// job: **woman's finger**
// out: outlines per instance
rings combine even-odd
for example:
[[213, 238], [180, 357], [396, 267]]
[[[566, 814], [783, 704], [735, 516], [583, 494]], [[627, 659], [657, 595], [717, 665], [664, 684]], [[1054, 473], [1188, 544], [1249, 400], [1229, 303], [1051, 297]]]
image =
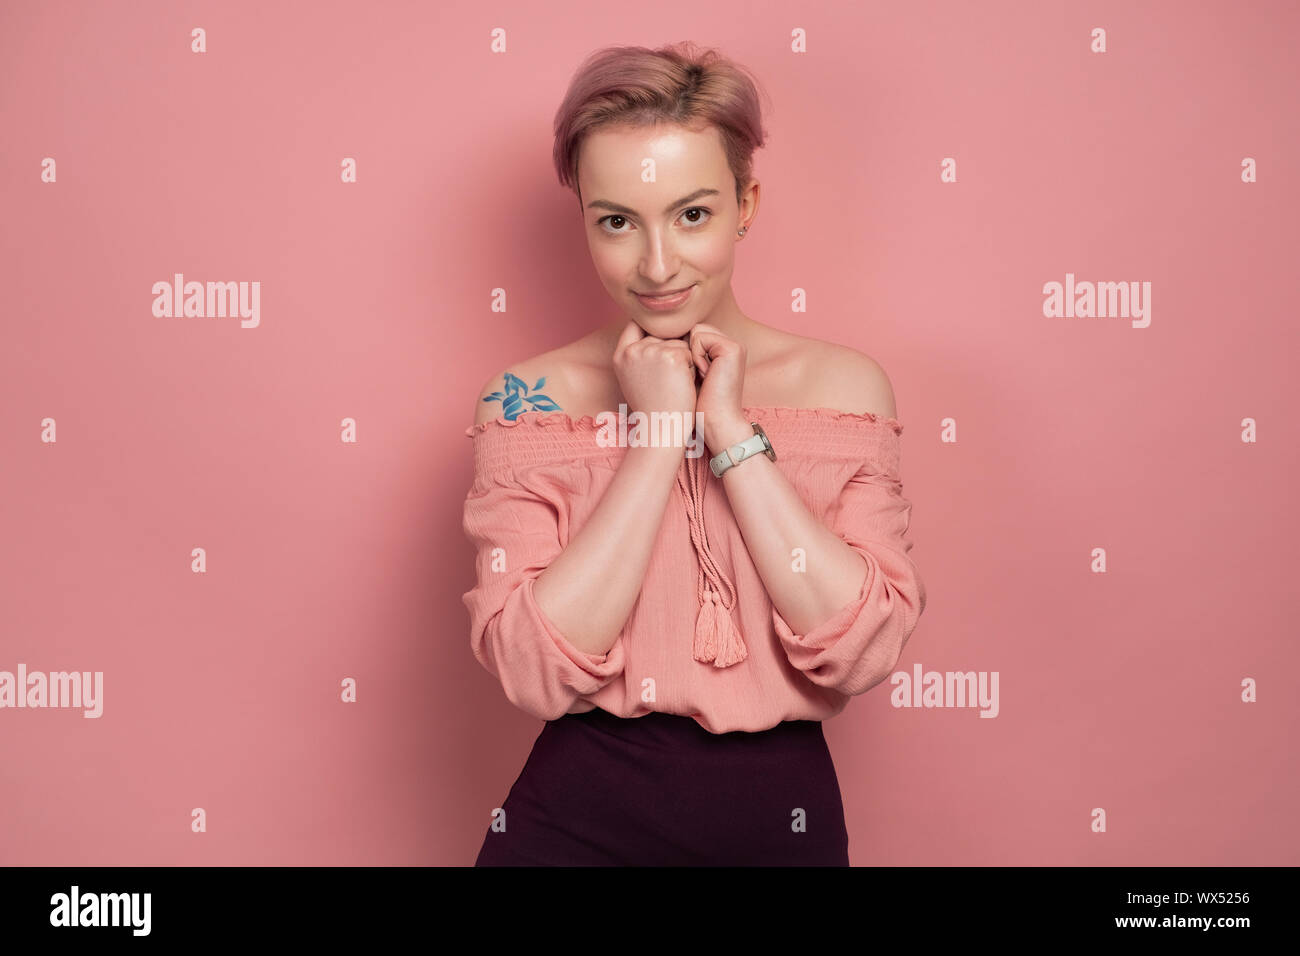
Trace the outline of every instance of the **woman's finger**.
[[616, 345], [613, 355], [615, 358], [628, 346], [644, 337], [644, 334], [641, 328], [635, 321], [629, 320], [627, 324], [622, 331]]

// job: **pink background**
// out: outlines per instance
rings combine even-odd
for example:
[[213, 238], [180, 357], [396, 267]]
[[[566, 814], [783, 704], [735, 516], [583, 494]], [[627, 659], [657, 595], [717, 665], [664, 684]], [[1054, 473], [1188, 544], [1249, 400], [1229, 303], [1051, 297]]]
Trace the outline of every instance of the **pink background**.
[[[553, 177], [550, 123], [573, 68], [595, 47], [695, 39], [753, 68], [771, 98], [770, 145], [756, 154], [762, 209], [737, 258], [736, 297], [754, 319], [865, 350], [887, 369], [897, 393], [914, 550], [931, 602], [898, 667], [1000, 673], [1000, 716], [982, 720], [974, 709], [893, 709], [883, 683], [827, 724], [857, 864], [1298, 864], [1296, 541], [1295, 227], [1300, 161], [1294, 3], [556, 3], [5, 3], [0, 9], [4, 336], [1, 358], [0, 669], [104, 671], [104, 717], [88, 721], [77, 710], [0, 710], [0, 862], [8, 864], [469, 864], [542, 724], [514, 708], [470, 654], [463, 594], [474, 572], [459, 513], [471, 476], [471, 444], [462, 434], [487, 375], [574, 338], [617, 313], [592, 271], [573, 198]], [[260, 281], [262, 321], [153, 317], [151, 285], [178, 272], [198, 281]], [[1070, 272], [1083, 280], [1152, 282], [1152, 320], [1044, 318], [1042, 285]], [[794, 287], [808, 289], [809, 313], [790, 313]], [[340, 182], [342, 158], [357, 158], [359, 182]], [[207, 29], [207, 53], [189, 52], [192, 27]], [[1090, 30], [1107, 30], [1108, 53], [1090, 53]], [[344, 677], [358, 680], [358, 703], [339, 702]], [[1258, 161], [1259, 182], [1241, 182], [1242, 157]], [[958, 183], [939, 182], [944, 157], [957, 160]], [[791, 30], [808, 31], [808, 53], [790, 52]], [[510, 311], [489, 311], [495, 287], [508, 290]], [[1244, 677], [1258, 680], [1258, 703], [1240, 701]], [[207, 549], [207, 573], [190, 571], [192, 548]], [[39, 440], [44, 417], [57, 420], [57, 444]], [[1089, 570], [1095, 547], [1107, 549], [1108, 573]], [[40, 181], [43, 158], [57, 160], [57, 183]], [[193, 807], [207, 811], [207, 832], [190, 832]], [[360, 440], [340, 442], [340, 421], [351, 417]], [[1106, 809], [1107, 832], [1091, 832], [1092, 808]], [[1241, 441], [1243, 418], [1258, 422], [1258, 442]], [[499, 26], [509, 52], [489, 52]]]

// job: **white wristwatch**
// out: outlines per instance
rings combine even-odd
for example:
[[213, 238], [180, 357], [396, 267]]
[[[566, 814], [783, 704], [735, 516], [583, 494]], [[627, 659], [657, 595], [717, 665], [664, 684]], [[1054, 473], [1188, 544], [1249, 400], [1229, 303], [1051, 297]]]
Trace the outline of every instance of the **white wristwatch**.
[[776, 461], [776, 453], [761, 426], [756, 422], [750, 422], [755, 432], [753, 436], [729, 447], [710, 459], [710, 467], [715, 477], [720, 477], [727, 470], [744, 460], [757, 454], [764, 453], [772, 460]]

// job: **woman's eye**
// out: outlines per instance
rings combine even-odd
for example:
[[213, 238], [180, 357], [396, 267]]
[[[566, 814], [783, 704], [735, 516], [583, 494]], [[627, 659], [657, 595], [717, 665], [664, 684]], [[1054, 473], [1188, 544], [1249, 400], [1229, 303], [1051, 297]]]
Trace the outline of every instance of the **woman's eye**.
[[[682, 213], [682, 218], [694, 228], [708, 222], [712, 215], [711, 211], [704, 207], [690, 207]], [[620, 226], [628, 223], [627, 218], [616, 214], [612, 214], [603, 217], [597, 221], [597, 225], [603, 227], [608, 223], [610, 228], [604, 228], [607, 233], [615, 234], [629, 230]], [[699, 215], [692, 214], [702, 214], [703, 218]]]

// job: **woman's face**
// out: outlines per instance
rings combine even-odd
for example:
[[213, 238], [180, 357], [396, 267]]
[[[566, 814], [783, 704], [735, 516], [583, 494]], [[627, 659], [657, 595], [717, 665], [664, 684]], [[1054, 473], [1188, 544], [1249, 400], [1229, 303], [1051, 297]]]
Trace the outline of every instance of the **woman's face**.
[[[643, 129], [604, 128], [588, 135], [581, 147], [578, 176], [586, 235], [593, 263], [603, 286], [628, 317], [637, 322], [647, 334], [666, 339], [682, 337], [695, 323], [706, 321], [720, 303], [733, 303], [730, 286], [740, 214], [735, 195], [735, 181], [727, 163], [718, 131], [711, 126], [696, 132], [677, 126], [662, 125]], [[657, 309], [637, 294], [690, 290], [679, 304], [670, 300]]]

